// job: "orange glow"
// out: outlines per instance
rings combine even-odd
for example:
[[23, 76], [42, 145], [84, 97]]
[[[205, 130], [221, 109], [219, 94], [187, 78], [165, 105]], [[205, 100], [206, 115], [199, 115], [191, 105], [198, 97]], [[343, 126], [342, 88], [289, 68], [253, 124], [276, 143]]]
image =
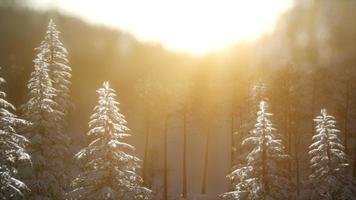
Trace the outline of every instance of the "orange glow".
[[138, 39], [146, 41], [161, 43], [168, 48], [173, 50], [184, 51], [196, 54], [202, 54], [220, 49], [240, 40], [249, 39], [253, 39], [265, 32], [271, 30], [278, 16], [293, 4], [288, 0], [275, 0], [271, 1], [259, 0], [212, 0], [208, 1], [202, 0], [154, 0], [150, 1], [142, 0], [132, 0], [128, 1], [120, 0], [62, 0], [50, 1], [38, 0], [38, 6], [46, 7], [51, 6], [59, 7], [63, 11], [72, 14], [81, 16], [93, 22], [102, 23], [119, 28], [134, 34]]

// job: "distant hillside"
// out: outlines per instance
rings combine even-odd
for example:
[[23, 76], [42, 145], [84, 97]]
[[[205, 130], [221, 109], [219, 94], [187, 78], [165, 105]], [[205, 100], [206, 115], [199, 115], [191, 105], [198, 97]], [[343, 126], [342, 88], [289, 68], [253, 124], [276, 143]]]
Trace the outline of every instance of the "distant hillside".
[[62, 34], [60, 36], [69, 53], [70, 64], [73, 69], [73, 86], [72, 90], [73, 96], [79, 116], [76, 117], [86, 120], [90, 105], [93, 105], [96, 97], [95, 90], [104, 80], [110, 80], [119, 93], [123, 102], [127, 101], [132, 105], [135, 93], [132, 89], [139, 80], [144, 78], [149, 74], [155, 74], [164, 79], [168, 77], [163, 74], [177, 74], [176, 72], [188, 67], [192, 62], [190, 57], [169, 52], [164, 49], [160, 46], [140, 43], [128, 34], [102, 26], [88, 24], [77, 18], [60, 15], [59, 13], [54, 11], [44, 12], [38, 12], [15, 8], [0, 7], [0, 64], [3, 68], [3, 72], [8, 80], [9, 95], [15, 105], [19, 105], [24, 102], [26, 95], [26, 84], [30, 72], [33, 68], [33, 60], [35, 56], [34, 48], [38, 46], [43, 37], [49, 19], [53, 18]]

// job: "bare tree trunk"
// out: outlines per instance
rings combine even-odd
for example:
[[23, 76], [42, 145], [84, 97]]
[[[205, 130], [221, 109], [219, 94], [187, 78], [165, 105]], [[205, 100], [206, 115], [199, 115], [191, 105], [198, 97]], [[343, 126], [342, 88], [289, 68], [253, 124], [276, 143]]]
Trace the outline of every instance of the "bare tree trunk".
[[[234, 121], [235, 119], [234, 112], [232, 109], [231, 114], [231, 125], [230, 129], [231, 127], [230, 133], [231, 137], [230, 135], [231, 142], [230, 157], [230, 166], [228, 171], [231, 171], [235, 163], [234, 161], [235, 153], [236, 152], [234, 152], [236, 148], [235, 146], [234, 127]], [[232, 191], [233, 189], [233, 184], [232, 186], [233, 181], [231, 180], [230, 184], [229, 191]], [[234, 103], [232, 103], [232, 108], [234, 108]]]
[[201, 189], [201, 194], [206, 194], [207, 182], [208, 166], [209, 149], [210, 137], [210, 132], [208, 129], [207, 135], [205, 149], [204, 163], [203, 168], [203, 175]]
[[[234, 131], [235, 115], [235, 79], [233, 80], [232, 91], [231, 105], [230, 128], [230, 138], [231, 142], [230, 153], [230, 163], [229, 170], [227, 171], [231, 171], [235, 163], [234, 161], [235, 153], [235, 148], [236, 150], [235, 143]], [[233, 189], [233, 181], [231, 181], [230, 184], [229, 191], [232, 191]]]
[[[251, 93], [252, 87], [251, 89], [252, 83], [251, 84], [252, 80], [248, 80], [247, 85], [247, 100], [246, 98], [247, 102], [247, 111], [245, 112], [250, 113], [251, 113], [252, 109], [253, 111], [252, 107], [254, 106], [253, 104], [251, 95], [252, 91]], [[250, 116], [248, 116], [249, 119], [247, 120], [250, 120]]]
[[345, 152], [348, 152], [348, 119], [350, 96], [350, 80], [347, 80], [346, 87], [346, 102], [345, 113], [344, 130], [344, 140]]
[[300, 194], [300, 178], [299, 169], [300, 171], [299, 166], [299, 153], [298, 151], [299, 147], [298, 149], [299, 141], [299, 136], [298, 138], [295, 131], [294, 134], [295, 137], [294, 138], [295, 154], [295, 158], [296, 172], [296, 182], [297, 196], [301, 195]]
[[184, 109], [183, 114], [183, 164], [182, 169], [183, 169], [182, 173], [183, 177], [182, 194], [182, 198], [187, 198], [187, 171], [186, 167], [187, 161], [186, 156], [186, 152], [187, 144], [186, 146], [187, 130], [186, 131], [187, 123], [187, 113], [186, 109]]
[[142, 170], [144, 184], [145, 186], [149, 186], [147, 178], [147, 166], [148, 158], [149, 148], [150, 124], [150, 118], [149, 114], [147, 114], [146, 119], [145, 141], [144, 150], [144, 154]]
[[[289, 103], [287, 103], [287, 123], [286, 131], [288, 135], [288, 154], [291, 155], [292, 155], [292, 118], [291, 107]], [[292, 175], [291, 177], [292, 171], [292, 165], [291, 161], [292, 160], [288, 161], [288, 168], [289, 176], [289, 180], [292, 181]], [[288, 97], [287, 102], [290, 102], [290, 98], [289, 99]]]
[[234, 151], [235, 147], [234, 138], [234, 132], [235, 112], [235, 85], [233, 82], [232, 90], [231, 107], [231, 119], [230, 124], [231, 122], [230, 129], [231, 127], [230, 132], [231, 136], [230, 137], [231, 141], [230, 158], [230, 170], [234, 165]]
[[314, 119], [313, 121], [315, 109], [316, 95], [316, 79], [314, 76], [313, 82], [312, 95], [311, 116], [312, 120], [311, 118], [311, 133], [313, 136], [314, 132]]
[[167, 115], [164, 122], [164, 168], [163, 185], [163, 195], [162, 199], [164, 200], [168, 200], [168, 148], [167, 150], [168, 144], [167, 138], [168, 130], [168, 121], [169, 117]]
[[[356, 147], [354, 147], [354, 152], [355, 150], [354, 154], [354, 158], [353, 163], [354, 161], [353, 166], [353, 177], [356, 177]], [[355, 135], [354, 139], [355, 137], [354, 144], [356, 144], [356, 136]]]

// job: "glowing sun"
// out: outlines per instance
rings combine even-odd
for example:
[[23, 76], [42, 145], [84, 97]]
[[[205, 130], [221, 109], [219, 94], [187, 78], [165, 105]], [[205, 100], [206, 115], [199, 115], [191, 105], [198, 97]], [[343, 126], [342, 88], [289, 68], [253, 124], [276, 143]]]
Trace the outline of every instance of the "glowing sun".
[[200, 54], [219, 49], [243, 39], [252, 39], [273, 28], [274, 23], [280, 14], [291, 6], [291, 0], [184, 0], [37, 0], [39, 6], [54, 6], [65, 12], [81, 16], [91, 21], [102, 23], [119, 28], [132, 33], [140, 40], [158, 42], [170, 49]]

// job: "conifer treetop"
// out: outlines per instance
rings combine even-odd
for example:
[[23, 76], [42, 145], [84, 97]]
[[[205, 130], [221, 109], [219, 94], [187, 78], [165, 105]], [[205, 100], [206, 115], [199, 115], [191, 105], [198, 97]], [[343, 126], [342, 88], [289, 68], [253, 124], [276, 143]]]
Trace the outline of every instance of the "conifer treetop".
[[68, 51], [64, 46], [59, 37], [60, 31], [57, 30], [56, 25], [52, 19], [50, 19], [47, 28], [45, 36], [40, 45], [36, 50], [38, 53], [38, 55], [42, 55], [42, 59], [48, 66], [48, 73], [53, 85], [56, 95], [54, 99], [58, 105], [56, 107], [64, 114], [63, 117], [67, 114], [69, 109], [73, 107], [70, 96], [70, 89], [71, 81], [70, 83], [72, 69], [69, 65], [68, 55]]

